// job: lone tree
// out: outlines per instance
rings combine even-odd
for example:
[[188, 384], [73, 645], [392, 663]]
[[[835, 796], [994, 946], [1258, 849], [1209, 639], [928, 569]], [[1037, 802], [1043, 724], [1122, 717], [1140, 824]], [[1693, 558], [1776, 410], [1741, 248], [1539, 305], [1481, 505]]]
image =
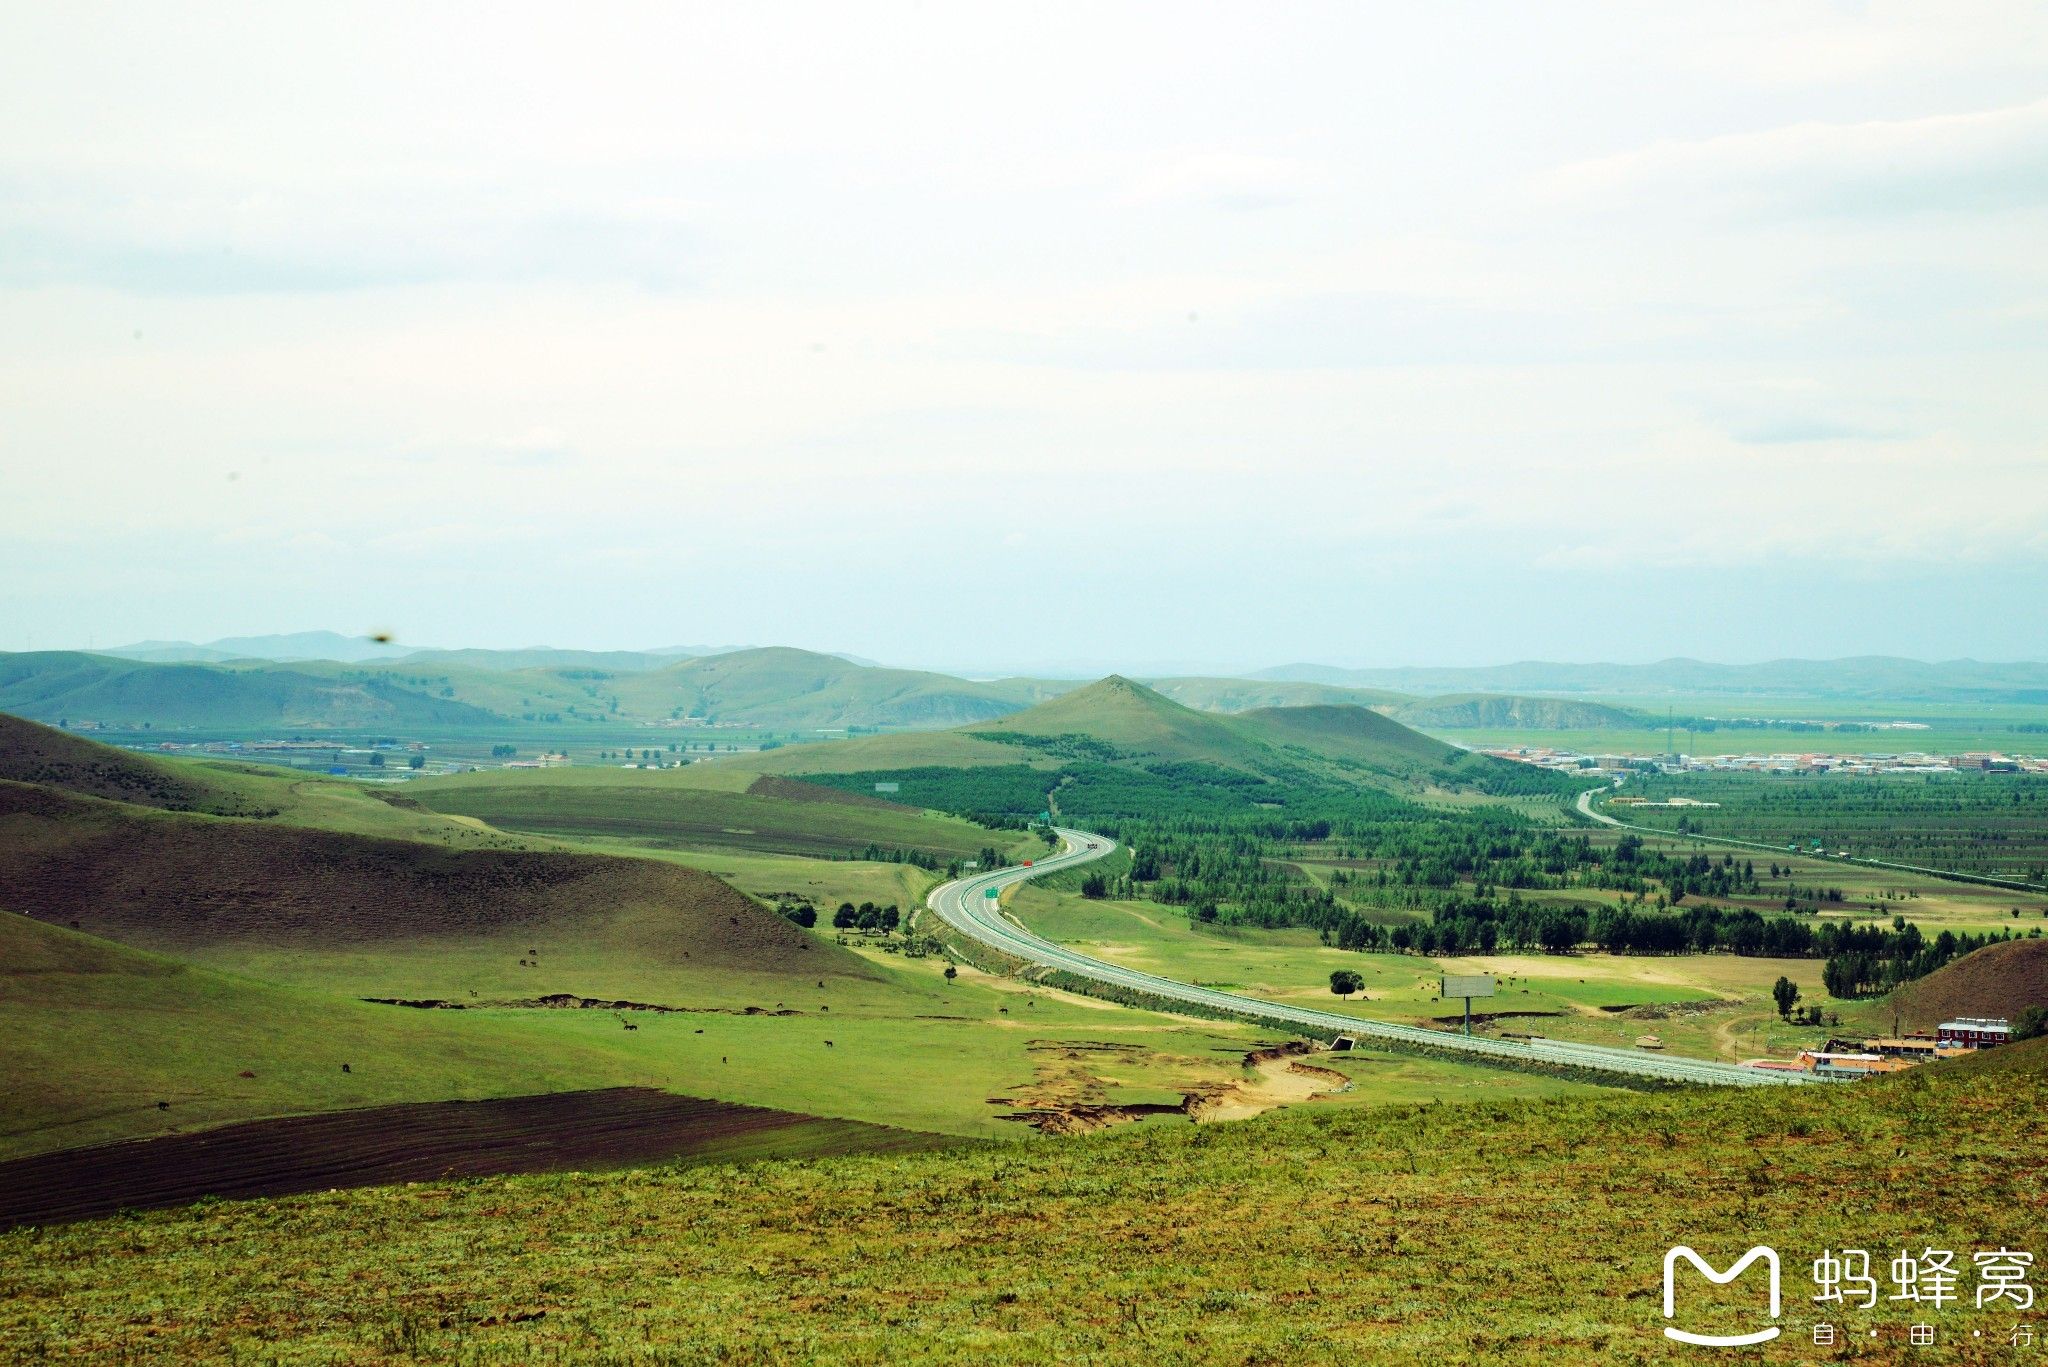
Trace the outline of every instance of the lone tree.
[[1798, 987], [1785, 976], [1780, 976], [1772, 987], [1772, 995], [1781, 1019], [1788, 1019], [1793, 1006], [1798, 1001], [1800, 994]]
[[1348, 1000], [1351, 994], [1361, 991], [1364, 985], [1362, 977], [1357, 971], [1346, 969], [1334, 970], [1330, 975], [1330, 992]]
[[1082, 897], [1093, 900], [1100, 900], [1107, 896], [1107, 883], [1104, 877], [1099, 874], [1090, 874], [1081, 882]]

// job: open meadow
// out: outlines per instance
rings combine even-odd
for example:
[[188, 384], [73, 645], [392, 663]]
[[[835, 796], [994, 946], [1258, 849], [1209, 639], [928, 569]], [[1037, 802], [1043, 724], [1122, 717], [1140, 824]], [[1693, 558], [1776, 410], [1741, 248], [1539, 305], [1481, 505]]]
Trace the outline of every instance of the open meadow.
[[[1813, 1324], [1846, 1320], [1878, 1360], [1899, 1361], [1918, 1306], [1880, 1300], [1867, 1312], [1814, 1306], [1807, 1268], [1826, 1249], [2029, 1248], [2044, 1199], [2041, 1166], [2013, 1160], [2044, 1143], [2044, 1043], [1852, 1087], [1389, 1106], [1372, 1110], [1304, 1109], [1233, 1126], [1127, 1128], [1045, 1144], [805, 1162], [486, 1178], [233, 1203], [0, 1233], [0, 1348], [13, 1357], [522, 1362], [545, 1360], [1077, 1361], [1671, 1362], [1658, 1295], [1661, 1256], [1674, 1243], [1701, 1247], [1719, 1264], [1764, 1237], [1785, 1257], [1784, 1339], [1747, 1355], [1762, 1363], [1810, 1361]], [[2011, 1314], [1961, 1304], [1942, 1314], [1945, 1362], [2008, 1363]], [[1755, 1310], [1736, 1287], [1717, 1295], [1689, 1288], [1687, 1322], [1713, 1333], [1751, 1327]], [[1845, 1151], [1881, 1165], [1884, 1181], [1843, 1183]]]

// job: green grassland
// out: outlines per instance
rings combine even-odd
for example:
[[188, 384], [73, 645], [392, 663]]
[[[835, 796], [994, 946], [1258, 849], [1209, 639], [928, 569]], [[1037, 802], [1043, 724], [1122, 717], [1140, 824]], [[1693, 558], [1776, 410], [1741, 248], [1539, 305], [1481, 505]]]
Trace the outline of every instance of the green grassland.
[[[2048, 1142], [2048, 1047], [2038, 1043], [1853, 1087], [1296, 1111], [1228, 1127], [1132, 1127], [1055, 1144], [749, 1166], [499, 1178], [221, 1204], [0, 1235], [0, 1349], [15, 1357], [413, 1361], [1318, 1361], [1663, 1362], [1677, 1359], [1661, 1336], [1660, 1269], [1665, 1249], [1683, 1242], [1722, 1264], [1757, 1241], [1785, 1258], [1785, 1337], [1743, 1361], [1811, 1361], [1811, 1260], [1831, 1249], [2031, 1249], [2047, 1195], [2041, 1165], [2015, 1160]], [[2011, 1315], [1962, 1305], [1938, 1314], [1944, 1362], [2007, 1362]], [[1880, 1299], [1874, 1309], [1822, 1313], [1854, 1333], [1858, 1360], [1905, 1361], [1904, 1330], [1925, 1308]], [[1687, 1288], [1687, 1325], [1712, 1332], [1753, 1327], [1753, 1286], [1714, 1295], [1699, 1281]]]
[[0, 1157], [199, 1128], [231, 1121], [403, 1101], [490, 1097], [608, 1085], [634, 1075], [610, 1053], [564, 1039], [538, 1050], [529, 1033], [479, 1014], [406, 1011], [220, 973], [0, 911], [0, 1029], [7, 1041], [0, 1070]]
[[748, 788], [730, 791], [730, 781], [746, 778], [742, 771], [725, 765], [693, 765], [673, 770], [501, 770], [408, 784], [405, 795], [440, 812], [476, 818], [499, 828], [576, 838], [607, 837], [643, 845], [682, 848], [727, 847], [798, 853], [845, 855], [869, 847], [934, 854], [941, 859], [972, 858], [991, 845], [1006, 849], [1019, 844], [1018, 832], [996, 833], [965, 820], [808, 785], [748, 777]]

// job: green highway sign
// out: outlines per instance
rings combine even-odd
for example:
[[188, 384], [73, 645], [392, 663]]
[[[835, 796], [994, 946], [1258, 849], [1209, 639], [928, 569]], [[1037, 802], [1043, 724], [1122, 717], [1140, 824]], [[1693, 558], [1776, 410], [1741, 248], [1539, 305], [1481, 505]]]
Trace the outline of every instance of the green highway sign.
[[999, 897], [999, 889], [992, 886], [985, 889], [984, 896], [990, 899], [995, 899]]

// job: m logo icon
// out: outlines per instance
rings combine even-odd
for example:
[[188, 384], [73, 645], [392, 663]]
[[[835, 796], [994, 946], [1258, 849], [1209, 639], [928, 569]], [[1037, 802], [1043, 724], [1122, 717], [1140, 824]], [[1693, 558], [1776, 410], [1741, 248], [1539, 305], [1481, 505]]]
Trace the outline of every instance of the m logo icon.
[[[1754, 1246], [1724, 1272], [1717, 1272], [1689, 1246], [1677, 1246], [1668, 1250], [1663, 1261], [1663, 1313], [1667, 1320], [1675, 1315], [1674, 1270], [1681, 1258], [1690, 1263], [1712, 1284], [1726, 1285], [1759, 1260], [1766, 1262], [1769, 1279], [1769, 1317], [1776, 1321], [1781, 1311], [1780, 1264], [1776, 1250], [1766, 1246]], [[1776, 1338], [1782, 1330], [1775, 1325], [1752, 1333], [1736, 1335], [1708, 1335], [1696, 1334], [1667, 1325], [1663, 1331], [1667, 1338], [1683, 1343], [1705, 1346], [1738, 1346], [1759, 1344]]]

